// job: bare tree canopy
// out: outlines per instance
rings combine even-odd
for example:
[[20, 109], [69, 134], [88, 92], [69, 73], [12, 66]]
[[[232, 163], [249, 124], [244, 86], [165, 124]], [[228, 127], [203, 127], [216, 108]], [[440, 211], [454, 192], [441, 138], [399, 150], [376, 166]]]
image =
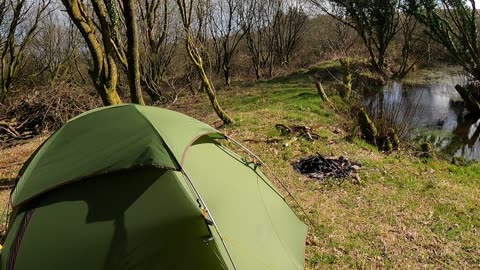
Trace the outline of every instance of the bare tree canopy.
[[223, 121], [224, 124], [230, 124], [234, 122], [225, 112], [220, 106], [216, 96], [215, 90], [205, 70], [202, 57], [200, 53], [197, 41], [195, 37], [192, 33], [192, 24], [194, 23], [194, 19], [192, 12], [196, 5], [202, 4], [201, 1], [189, 0], [176, 0], [180, 16], [183, 24], [184, 30], [185, 46], [190, 59], [196, 68], [201, 78], [202, 84], [203, 89], [205, 90], [214, 109], [219, 118]]
[[289, 64], [292, 54], [297, 48], [305, 32], [308, 20], [308, 16], [300, 5], [296, 4], [286, 4], [282, 1], [278, 1], [278, 7], [274, 19], [273, 25], [275, 50], [278, 58], [281, 64]]
[[399, 0], [376, 0], [372, 1], [364, 0], [331, 0], [327, 2], [319, 0], [313, 0], [311, 1], [320, 7], [323, 11], [344, 23], [356, 31], [359, 36], [362, 40], [369, 54], [371, 65], [380, 71], [384, 71], [385, 59], [388, 48], [399, 29]]
[[9, 93], [17, 77], [19, 71], [25, 63], [27, 50], [25, 50], [37, 32], [37, 29], [40, 22], [49, 12], [50, 0], [39, 0], [35, 1], [17, 0], [13, 1], [7, 0], [0, 0], [0, 38], [1, 68], [1, 74], [0, 81], [2, 89], [0, 95], [0, 100], [4, 99]]
[[141, 47], [140, 48], [140, 63], [142, 82], [146, 91], [152, 100], [158, 100], [165, 98], [165, 94], [162, 90], [162, 83], [167, 80], [167, 73], [175, 54], [178, 43], [178, 37], [180, 30], [180, 24], [175, 7], [175, 2], [172, 0], [146, 0], [139, 3], [140, 14], [139, 18]]
[[219, 1], [210, 4], [211, 9], [209, 13], [208, 23], [216, 57], [216, 64], [217, 72], [223, 71], [224, 75], [225, 84], [229, 86], [231, 77], [231, 65], [234, 54], [245, 32], [240, 25], [240, 17], [244, 8], [244, 4], [248, 5], [248, 1], [236, 0], [227, 0], [223, 1]]

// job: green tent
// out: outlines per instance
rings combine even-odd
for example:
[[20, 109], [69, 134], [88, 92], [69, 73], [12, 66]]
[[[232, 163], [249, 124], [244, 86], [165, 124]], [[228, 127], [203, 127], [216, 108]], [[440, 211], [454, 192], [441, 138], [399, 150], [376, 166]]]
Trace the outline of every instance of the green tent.
[[275, 188], [256, 166], [219, 143], [225, 136], [210, 126], [182, 114], [164, 109], [135, 105], [118, 105], [89, 111], [69, 121], [36, 150], [21, 170], [20, 177], [11, 197], [12, 211], [8, 231], [1, 254], [1, 270], [47, 269], [91, 270], [100, 269], [226, 269], [249, 270], [273, 269], [280, 270], [303, 269], [306, 226], [296, 216]]

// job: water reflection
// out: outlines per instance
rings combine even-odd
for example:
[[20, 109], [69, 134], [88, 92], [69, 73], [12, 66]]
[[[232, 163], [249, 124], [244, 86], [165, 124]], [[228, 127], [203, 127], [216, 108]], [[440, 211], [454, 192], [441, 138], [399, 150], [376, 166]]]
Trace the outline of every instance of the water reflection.
[[380, 90], [378, 94], [365, 97], [364, 102], [367, 106], [376, 106], [390, 112], [396, 122], [403, 123], [410, 123], [408, 131], [410, 136], [415, 140], [419, 142], [430, 141], [436, 149], [441, 151], [450, 156], [462, 157], [469, 160], [476, 160], [480, 159], [480, 119], [466, 119], [467, 112], [461, 102], [459, 102], [460, 98], [454, 87], [455, 83], [460, 81], [458, 78], [452, 78], [452, 83], [434, 84], [423, 86], [404, 86], [398, 82], [394, 82]]

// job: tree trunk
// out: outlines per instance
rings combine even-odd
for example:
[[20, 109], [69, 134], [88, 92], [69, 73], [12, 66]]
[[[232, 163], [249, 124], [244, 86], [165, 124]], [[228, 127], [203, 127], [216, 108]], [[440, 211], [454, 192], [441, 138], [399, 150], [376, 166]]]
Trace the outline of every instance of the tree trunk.
[[321, 98], [323, 102], [325, 102], [331, 107], [335, 110], [336, 110], [335, 106], [332, 104], [325, 92], [320, 82], [318, 80], [316, 83], [316, 87], [319, 95]]
[[460, 85], [456, 85], [455, 88], [465, 103], [465, 106], [467, 110], [471, 113], [476, 116], [480, 116], [480, 104], [479, 100], [472, 95], [471, 91], [475, 90], [472, 88], [476, 87], [472, 85], [468, 85], [465, 87]]
[[182, 22], [184, 27], [185, 39], [185, 44], [187, 52], [190, 58], [201, 78], [202, 82], [202, 86], [208, 97], [218, 117], [222, 120], [224, 124], [230, 124], [234, 122], [223, 110], [220, 106], [216, 97], [214, 89], [204, 69], [202, 57], [200, 53], [197, 49], [194, 43], [193, 38], [190, 31], [191, 23], [191, 13], [193, 1], [190, 1], [189, 5], [184, 1], [180, 0], [176, 0], [178, 6]]
[[215, 91], [213, 87], [210, 82], [210, 81], [203, 68], [199, 68], [199, 70], [202, 81], [203, 88], [209, 98], [210, 101], [215, 111], [218, 116], [223, 122], [225, 124], [231, 124], [234, 122], [233, 121], [223, 109], [221, 108], [219, 103], [216, 97]]
[[2, 92], [0, 94], [0, 102], [4, 102], [6, 98], [8, 93], [8, 89], [4, 86], [2, 86]]
[[228, 86], [232, 85], [231, 84], [230, 71], [230, 67], [226, 65], [225, 64], [223, 68], [224, 74], [225, 84]]
[[116, 90], [116, 89], [109, 88], [104, 82], [100, 82], [102, 83], [97, 83], [96, 82], [95, 87], [101, 98], [104, 105], [113, 105], [120, 104], [122, 103], [121, 99]]
[[269, 78], [272, 78], [273, 76], [273, 57], [272, 55], [269, 61], [268, 71], [269, 73]]
[[343, 83], [342, 88], [340, 92], [340, 96], [345, 100], [347, 101], [350, 99], [352, 90], [352, 75], [350, 69], [350, 59], [346, 58], [342, 59], [338, 59], [341, 65], [341, 70], [343, 77]]
[[261, 78], [259, 65], [254, 65], [256, 80], [259, 80]]
[[207, 75], [203, 66], [203, 61], [200, 55], [194, 46], [189, 32], [187, 32], [186, 43], [186, 48], [189, 55], [201, 78], [203, 90], [206, 92], [213, 107], [218, 117], [222, 120], [224, 124], [232, 124], [234, 121], [226, 113], [221, 107], [216, 97], [215, 91]]
[[104, 44], [105, 51], [103, 51], [102, 46], [98, 40], [94, 21], [84, 12], [86, 9], [85, 5], [77, 0], [61, 0], [68, 14], [79, 30], [87, 45], [93, 60], [93, 69], [89, 72], [95, 87], [105, 105], [111, 105], [118, 104], [122, 102], [116, 90], [117, 76], [117, 70], [115, 60], [112, 55], [113, 51], [108, 30], [108, 24], [106, 20], [106, 12], [98, 1], [92, 1], [96, 13], [99, 17]]
[[358, 121], [362, 134], [366, 141], [370, 143], [375, 145], [376, 144], [377, 132], [375, 125], [370, 118], [367, 113], [364, 109], [361, 109], [358, 113]]
[[127, 50], [128, 74], [130, 90], [131, 100], [132, 103], [145, 104], [143, 99], [140, 80], [139, 52], [137, 19], [136, 12], [135, 1], [131, 0], [123, 0], [124, 4], [124, 12], [127, 34], [127, 42], [128, 46]]

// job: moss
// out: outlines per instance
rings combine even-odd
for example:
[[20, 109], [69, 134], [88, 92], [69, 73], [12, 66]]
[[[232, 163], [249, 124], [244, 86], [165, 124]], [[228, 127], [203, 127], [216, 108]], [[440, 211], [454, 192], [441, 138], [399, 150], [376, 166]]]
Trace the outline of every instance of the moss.
[[390, 128], [388, 134], [388, 136], [392, 143], [392, 149], [394, 150], [398, 150], [400, 145], [400, 140], [397, 134], [393, 128]]
[[331, 81], [335, 78], [333, 77], [337, 77], [341, 76], [341, 66], [339, 61], [337, 60], [332, 60], [324, 62], [323, 62], [313, 66], [309, 68], [306, 74], [312, 76], [316, 79], [322, 81]]
[[383, 144], [383, 150], [388, 152], [393, 150], [394, 149], [393, 144], [390, 138], [391, 137], [386, 137]]
[[432, 144], [430, 143], [432, 142], [426, 142], [422, 143], [420, 147], [421, 147], [421, 157], [426, 158], [433, 158], [434, 156], [434, 149]]
[[360, 109], [358, 113], [358, 122], [363, 136], [367, 142], [371, 143], [375, 143], [376, 141], [377, 135], [378, 133], [374, 123], [372, 121], [365, 110], [364, 109]]
[[352, 79], [353, 81], [351, 69], [352, 60], [349, 58], [339, 59], [340, 64], [341, 64], [343, 80], [343, 86], [340, 92], [340, 94], [345, 100], [349, 100], [351, 95], [352, 89]]
[[429, 85], [433, 83], [440, 83], [451, 84], [451, 76], [445, 76], [446, 74], [456, 76], [462, 69], [458, 66], [443, 66], [441, 67], [427, 67], [415, 70], [415, 72], [411, 72], [401, 81], [404, 86], [416, 86]]
[[[311, 66], [306, 72], [306, 74], [311, 76], [318, 80], [323, 81], [334, 81], [337, 79], [344, 78], [346, 74], [351, 74], [353, 78], [345, 80], [353, 83], [357, 76], [355, 76], [353, 70], [358, 70], [365, 71], [369, 69], [369, 64], [367, 60], [363, 58], [344, 58], [342, 59], [336, 59], [327, 61]], [[347, 83], [343, 80], [347, 87], [349, 83]]]
[[360, 73], [359, 73], [355, 79], [357, 87], [358, 86], [367, 87], [371, 87], [382, 86], [386, 84], [385, 80], [380, 74], [374, 73], [370, 71], [365, 71]]

